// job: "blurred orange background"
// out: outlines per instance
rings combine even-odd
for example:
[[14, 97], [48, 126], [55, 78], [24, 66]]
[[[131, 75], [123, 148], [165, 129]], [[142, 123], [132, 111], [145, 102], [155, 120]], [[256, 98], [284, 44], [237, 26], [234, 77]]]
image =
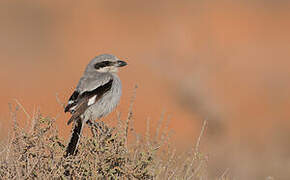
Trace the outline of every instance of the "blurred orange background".
[[[290, 59], [290, 3], [286, 1], [257, 0], [249, 1], [189, 1], [185, 0], [157, 1], [104, 1], [15, 1], [1, 0], [0, 5], [0, 70], [1, 90], [0, 115], [1, 139], [6, 139], [11, 123], [8, 102], [14, 104], [16, 98], [31, 116], [38, 108], [43, 115], [55, 117], [61, 133], [67, 137], [71, 127], [65, 124], [70, 115], [63, 113], [63, 109], [56, 99], [56, 93], [62, 102], [66, 102], [83, 72], [86, 65], [94, 56], [104, 53], [111, 53], [130, 64], [119, 73], [123, 83], [123, 95], [117, 111], [121, 112], [122, 118], [126, 116], [135, 84], [138, 84], [137, 95], [134, 105], [134, 123], [138, 132], [145, 133], [146, 121], [150, 117], [151, 127], [155, 127], [163, 111], [166, 118], [170, 118], [169, 128], [174, 131], [173, 139], [181, 149], [193, 146], [204, 119], [208, 120], [208, 126], [203, 144], [204, 151], [209, 154], [209, 168], [212, 176], [220, 175], [228, 167], [231, 176], [241, 179], [260, 179], [271, 175], [280, 179], [290, 178], [290, 140]], [[22, 113], [20, 122], [28, 125], [26, 117]], [[115, 112], [104, 120], [116, 118]]]

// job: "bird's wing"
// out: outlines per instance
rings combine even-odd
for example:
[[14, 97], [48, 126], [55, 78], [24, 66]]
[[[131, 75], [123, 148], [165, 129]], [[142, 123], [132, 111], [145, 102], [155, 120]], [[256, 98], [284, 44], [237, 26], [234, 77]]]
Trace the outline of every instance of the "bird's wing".
[[102, 89], [101, 87], [108, 83], [112, 78], [113, 80], [112, 76], [105, 74], [94, 74], [94, 73], [87, 75], [85, 74], [80, 80], [75, 90], [69, 99], [67, 106], [65, 108], [64, 112], [72, 112], [77, 104], [83, 101], [82, 100], [79, 100], [85, 96], [83, 95], [89, 94], [89, 92], [96, 92], [93, 90], [99, 89], [97, 88]]
[[[90, 91], [86, 91], [82, 93], [81, 94], [75, 91], [71, 97], [71, 103], [68, 103], [68, 104], [65, 109], [65, 113], [66, 112], [68, 111], [72, 113], [72, 116], [68, 122], [68, 124], [75, 119], [84, 113], [86, 109], [90, 106], [94, 104], [107, 92], [111, 89], [113, 81], [113, 79], [110, 79], [109, 81], [95, 88], [94, 90]], [[74, 100], [75, 96], [77, 96], [76, 100], [75, 98]], [[75, 94], [76, 94], [78, 95], [74, 95]]]
[[66, 106], [64, 111], [65, 113], [71, 110], [71, 108], [75, 106], [77, 104], [80, 93], [79, 93], [76, 89], [70, 97], [67, 105]]
[[92, 91], [101, 86], [106, 84], [107, 83], [112, 79], [113, 79], [112, 75], [105, 73], [91, 73], [89, 74], [85, 74], [80, 80], [76, 88], [77, 91], [81, 94], [88, 91]]

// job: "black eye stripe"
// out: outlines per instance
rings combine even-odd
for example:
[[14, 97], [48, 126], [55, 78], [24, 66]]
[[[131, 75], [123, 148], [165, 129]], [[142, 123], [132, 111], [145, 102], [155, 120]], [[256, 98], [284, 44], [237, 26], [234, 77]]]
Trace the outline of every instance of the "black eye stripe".
[[112, 62], [108, 61], [102, 61], [104, 62], [100, 62], [95, 64], [95, 68], [98, 69], [109, 66], [111, 66]]

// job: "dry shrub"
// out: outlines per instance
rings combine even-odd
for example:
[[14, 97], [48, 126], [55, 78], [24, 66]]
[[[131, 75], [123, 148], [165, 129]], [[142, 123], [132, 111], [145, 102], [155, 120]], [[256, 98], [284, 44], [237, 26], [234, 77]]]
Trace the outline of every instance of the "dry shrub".
[[[160, 130], [168, 128], [160, 128], [162, 123], [156, 130], [154, 138], [151, 138], [149, 120], [147, 126], [147, 134], [143, 137], [137, 134], [132, 126], [131, 122], [133, 118], [132, 107], [130, 107], [128, 116], [126, 120], [122, 120], [118, 118], [118, 127], [110, 127], [104, 123], [100, 123], [91, 127], [91, 135], [85, 135], [81, 137], [76, 156], [64, 157], [67, 142], [59, 136], [54, 118], [44, 117], [40, 114], [34, 117], [31, 130], [25, 130], [17, 125], [15, 112], [13, 113], [14, 125], [13, 134], [6, 146], [2, 151], [0, 155], [0, 173], [1, 179], [207, 179], [207, 173], [206, 158], [199, 150], [200, 137], [196, 146], [190, 152], [184, 153], [177, 153], [169, 139], [168, 133]], [[133, 140], [127, 141], [130, 134], [134, 136]], [[205, 126], [204, 123], [202, 134]]]

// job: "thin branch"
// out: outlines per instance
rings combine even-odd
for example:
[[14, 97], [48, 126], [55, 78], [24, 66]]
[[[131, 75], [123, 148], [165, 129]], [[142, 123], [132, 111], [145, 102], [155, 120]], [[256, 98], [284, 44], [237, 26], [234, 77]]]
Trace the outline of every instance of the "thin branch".
[[207, 120], [204, 120], [201, 131], [196, 143], [195, 148], [195, 153], [199, 152], [199, 148], [201, 140], [202, 137], [206, 128], [207, 124]]
[[16, 98], [14, 100], [16, 103], [23, 111], [29, 120], [30, 118], [31, 120], [31, 117], [22, 105]]

